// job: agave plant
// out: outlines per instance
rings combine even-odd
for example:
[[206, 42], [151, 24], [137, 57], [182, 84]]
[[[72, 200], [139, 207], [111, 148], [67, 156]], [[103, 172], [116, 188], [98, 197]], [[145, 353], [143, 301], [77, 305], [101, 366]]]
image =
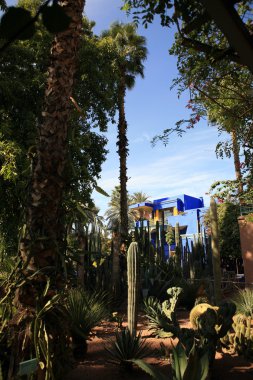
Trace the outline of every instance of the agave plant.
[[170, 298], [161, 304], [155, 297], [151, 297], [147, 298], [144, 302], [144, 306], [146, 315], [149, 320], [149, 328], [153, 334], [162, 338], [171, 337], [174, 335], [178, 327], [178, 323], [176, 319], [175, 309], [178, 301], [179, 296], [182, 290], [181, 288], [177, 287], [172, 287], [167, 290], [167, 294], [168, 294]]
[[85, 355], [87, 348], [87, 344], [86, 342], [90, 335], [92, 329], [109, 316], [108, 305], [108, 296], [106, 292], [100, 291], [88, 292], [81, 289], [72, 289], [67, 293], [66, 304], [66, 308], [71, 320], [71, 331], [73, 343], [73, 352], [76, 359], [82, 359]]
[[231, 299], [235, 304], [236, 306], [236, 313], [238, 314], [242, 314], [253, 319], [253, 290], [249, 288], [248, 288], [241, 290], [240, 288], [238, 291]]
[[151, 355], [152, 351], [147, 344], [145, 340], [143, 340], [140, 333], [136, 335], [131, 333], [127, 328], [120, 331], [116, 330], [115, 334], [116, 340], [108, 340], [109, 344], [106, 345], [105, 348], [113, 362], [122, 366], [127, 369], [131, 369], [133, 364], [134, 360], [138, 360], [146, 357]]

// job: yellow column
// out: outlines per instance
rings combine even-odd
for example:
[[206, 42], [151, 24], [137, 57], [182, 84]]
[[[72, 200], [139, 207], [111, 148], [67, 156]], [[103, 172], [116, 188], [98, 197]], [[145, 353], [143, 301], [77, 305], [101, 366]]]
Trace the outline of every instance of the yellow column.
[[173, 210], [173, 216], [179, 215], [179, 213], [177, 207], [174, 207]]
[[159, 210], [156, 210], [155, 213], [154, 222], [159, 221]]

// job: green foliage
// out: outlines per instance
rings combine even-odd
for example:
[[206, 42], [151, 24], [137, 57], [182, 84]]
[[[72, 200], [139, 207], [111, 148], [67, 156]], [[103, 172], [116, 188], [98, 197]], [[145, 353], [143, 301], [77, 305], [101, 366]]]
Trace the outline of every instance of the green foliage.
[[131, 334], [128, 329], [124, 329], [119, 332], [117, 330], [115, 334], [116, 340], [110, 340], [105, 347], [109, 355], [115, 363], [120, 365], [127, 369], [132, 369], [132, 359], [141, 359], [151, 355], [152, 351], [145, 341], [141, 337], [141, 333], [135, 335]]
[[[2, 362], [3, 377], [7, 379], [7, 373], [17, 372], [20, 363], [36, 357], [41, 368], [45, 368], [45, 379], [61, 378], [64, 372], [69, 369], [69, 335], [69, 319], [63, 304], [63, 298], [61, 294], [53, 295], [49, 301], [48, 297], [48, 293], [34, 302], [34, 307], [17, 310], [11, 304], [11, 311], [6, 312], [6, 308], [0, 319], [0, 362]], [[13, 287], [13, 280], [17, 280], [17, 285], [21, 282], [24, 283], [24, 278], [13, 277], [9, 283], [8, 292], [5, 297], [1, 299], [3, 310], [11, 298], [11, 290]], [[23, 348], [17, 353], [17, 347]], [[48, 289], [48, 283], [45, 288], [46, 293]], [[9, 362], [12, 356], [14, 362]], [[28, 278], [26, 284], [30, 285]], [[54, 339], [51, 338], [54, 333]]]
[[151, 365], [147, 363], [142, 360], [138, 359], [135, 359], [131, 360], [131, 362], [136, 365], [140, 368], [150, 376], [156, 380], [167, 380], [167, 376], [164, 375]]
[[231, 301], [235, 303], [236, 307], [236, 313], [244, 315], [253, 319], [253, 290], [249, 288], [245, 288], [247, 289], [240, 289], [231, 297]]
[[21, 149], [17, 145], [15, 142], [2, 140], [2, 136], [0, 133], [0, 160], [2, 161], [1, 166], [0, 172], [0, 176], [2, 176], [4, 180], [14, 181], [18, 174], [17, 173], [17, 161], [18, 157], [21, 153]]
[[[221, 257], [230, 257], [228, 256], [237, 257], [241, 257], [240, 240], [240, 236], [238, 223], [237, 219], [240, 213], [239, 205], [225, 202], [223, 203], [217, 204], [218, 227], [219, 229], [219, 239], [220, 251]], [[206, 226], [210, 227], [210, 211], [208, 210], [205, 215], [203, 221]]]
[[[119, 228], [120, 222], [120, 186], [115, 186], [115, 189], [112, 191], [111, 196], [110, 202], [108, 204], [108, 208], [105, 213], [106, 220], [108, 221], [108, 228], [111, 229], [117, 230]], [[128, 216], [129, 224], [133, 224], [135, 220], [136, 216], [136, 212], [128, 207]], [[128, 193], [128, 205], [132, 204], [131, 203], [131, 197]]]
[[143, 23], [146, 28], [154, 19], [154, 15], [160, 15], [161, 23], [162, 26], [169, 26], [173, 20], [170, 16], [168, 12], [173, 7], [173, 2], [166, 0], [153, 0], [149, 1], [145, 0], [125, 0], [122, 9], [129, 13], [132, 8], [137, 10], [133, 12], [134, 16], [134, 20], [137, 24], [139, 22], [139, 18], [141, 18]]
[[108, 294], [102, 291], [87, 292], [81, 289], [71, 289], [67, 294], [66, 303], [66, 307], [69, 317], [71, 320], [71, 330], [73, 335], [82, 337], [87, 340], [91, 331], [91, 330], [103, 320], [109, 317], [108, 304]]
[[[189, 92], [189, 100], [186, 106], [189, 110], [189, 117], [179, 120], [174, 127], [165, 129], [162, 134], [155, 136], [152, 141], [152, 146], [161, 140], [167, 146], [172, 132], [181, 137], [188, 130], [195, 127], [201, 118], [207, 118], [209, 123], [217, 127], [219, 133], [226, 132], [232, 136], [230, 140], [218, 143], [216, 150], [217, 156], [221, 158], [234, 156], [234, 162], [236, 174], [236, 181], [233, 181], [233, 192], [244, 201], [248, 198], [252, 199], [252, 135], [251, 131], [252, 75], [241, 63], [232, 51], [227, 39], [222, 31], [217, 26], [204, 7], [199, 7], [199, 2], [195, 0], [165, 1], [125, 0], [123, 9], [128, 12], [132, 11], [136, 22], [141, 20], [145, 26], [152, 22], [156, 15], [160, 16], [162, 26], [176, 26], [175, 41], [169, 53], [177, 56], [177, 64], [179, 75], [175, 80], [172, 87], [177, 87], [179, 96], [184, 92]], [[252, 26], [252, 4], [249, 0], [237, 5], [233, 10], [234, 14], [244, 25], [244, 30], [251, 34]], [[174, 7], [174, 11], [168, 11], [170, 7]]]
[[[48, 66], [49, 53], [52, 37], [38, 19], [35, 36], [29, 41], [17, 41], [10, 46], [1, 54], [0, 61], [1, 74], [0, 87], [0, 119], [1, 125], [0, 148], [0, 228], [1, 254], [16, 254], [19, 236], [24, 219], [24, 206], [27, 201], [27, 189], [31, 167], [36, 159], [36, 141], [37, 127], [41, 120], [41, 110], [46, 79], [46, 70]], [[107, 50], [98, 37], [93, 35], [90, 23], [84, 19], [83, 24], [83, 34], [80, 49], [79, 62], [79, 69], [76, 76], [77, 79], [73, 98], [83, 111], [82, 116], [73, 104], [73, 109], [69, 139], [69, 149], [65, 174], [67, 181], [64, 203], [66, 214], [66, 224], [77, 213], [75, 204], [84, 204], [93, 207], [91, 196], [93, 189], [97, 184], [102, 163], [105, 159], [107, 138], [94, 130], [93, 126], [105, 131], [108, 123], [113, 117], [116, 109], [115, 90], [115, 81], [111, 64], [112, 52]], [[19, 6], [27, 8], [34, 16], [42, 1], [20, 0]]]
[[110, 29], [102, 34], [104, 42], [115, 54], [112, 64], [117, 82], [117, 108], [119, 116], [118, 120], [117, 151], [120, 163], [120, 175], [119, 175], [121, 191], [120, 198], [120, 220], [118, 220], [120, 227], [120, 237], [123, 242], [127, 239], [129, 225], [128, 216], [127, 172], [127, 164], [126, 162], [128, 154], [127, 122], [125, 114], [125, 102], [126, 90], [134, 87], [136, 75], [144, 76], [143, 72], [144, 70], [143, 62], [147, 57], [146, 41], [144, 37], [137, 34], [137, 30], [134, 24], [124, 24], [116, 22], [111, 25]]
[[176, 287], [172, 287], [167, 290], [167, 294], [170, 296], [169, 300], [165, 300], [162, 304], [154, 297], [148, 297], [144, 302], [144, 309], [147, 317], [149, 321], [149, 328], [152, 332], [154, 334], [160, 337], [170, 337], [174, 336], [178, 327], [176, 316], [176, 307], [178, 302], [179, 296], [183, 289]]
[[7, 281], [10, 275], [14, 269], [17, 263], [17, 260], [13, 257], [9, 256], [11, 257], [5, 257], [0, 263], [0, 287], [4, 281]]
[[0, 0], [0, 9], [2, 10], [6, 10], [7, 9], [7, 5], [5, 0]]
[[208, 352], [198, 347], [198, 343], [194, 341], [192, 348], [187, 356], [183, 345], [179, 342], [176, 347], [172, 347], [172, 362], [173, 380], [206, 380], [209, 372], [209, 367]]

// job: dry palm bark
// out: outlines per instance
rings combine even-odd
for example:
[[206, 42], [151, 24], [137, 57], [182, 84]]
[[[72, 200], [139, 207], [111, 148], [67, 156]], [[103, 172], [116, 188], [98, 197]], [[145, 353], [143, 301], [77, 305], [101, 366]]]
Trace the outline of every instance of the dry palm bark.
[[78, 51], [82, 29], [82, 14], [85, 0], [66, 0], [60, 2], [71, 21], [67, 30], [58, 34], [53, 41], [51, 52], [51, 62], [48, 72], [48, 77], [41, 122], [38, 132], [37, 148], [32, 173], [29, 202], [27, 208], [26, 238], [21, 245], [22, 258], [29, 263], [28, 268], [34, 270], [48, 266], [57, 266], [60, 253], [63, 247], [63, 237], [62, 202], [65, 183], [65, 171], [69, 118], [72, 106], [70, 99], [72, 92], [78, 56]]
[[125, 241], [128, 236], [128, 211], [127, 188], [127, 165], [128, 147], [127, 128], [127, 124], [125, 114], [125, 101], [126, 91], [125, 70], [121, 67], [121, 73], [118, 94], [118, 108], [119, 112], [118, 135], [118, 143], [117, 141], [118, 148], [118, 152], [120, 160], [120, 177], [119, 175], [120, 183], [120, 235], [121, 241]]

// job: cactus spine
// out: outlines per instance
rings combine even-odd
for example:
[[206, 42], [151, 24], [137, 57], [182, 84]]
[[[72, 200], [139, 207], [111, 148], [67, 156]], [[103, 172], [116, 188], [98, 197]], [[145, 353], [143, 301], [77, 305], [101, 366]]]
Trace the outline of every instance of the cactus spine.
[[128, 328], [132, 336], [136, 335], [137, 323], [138, 304], [139, 288], [139, 281], [140, 271], [138, 246], [138, 242], [132, 242], [129, 247], [127, 255], [127, 263], [128, 285]]
[[253, 330], [251, 326], [252, 321], [251, 317], [247, 317], [241, 314], [233, 316], [233, 331], [228, 333], [225, 339], [225, 343], [228, 341], [234, 353], [236, 353], [239, 355], [243, 355], [247, 359], [252, 360], [253, 356]]

